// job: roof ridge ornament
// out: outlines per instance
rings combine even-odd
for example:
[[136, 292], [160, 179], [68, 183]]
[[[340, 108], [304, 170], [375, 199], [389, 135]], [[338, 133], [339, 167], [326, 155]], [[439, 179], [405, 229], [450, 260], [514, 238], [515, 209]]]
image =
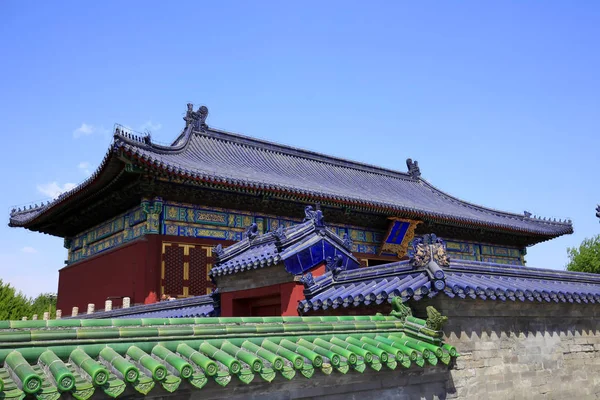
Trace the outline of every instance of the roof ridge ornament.
[[596, 217], [600, 219], [600, 203], [596, 208]]
[[344, 247], [349, 251], [352, 251], [353, 247], [353, 241], [349, 234], [348, 233], [344, 233], [343, 240]]
[[344, 258], [340, 255], [338, 254], [333, 257], [327, 257], [326, 260], [326, 271], [330, 271], [335, 276], [341, 272], [345, 270], [345, 269], [343, 265]]
[[316, 227], [324, 227], [325, 225], [322, 211], [321, 211], [319, 206], [317, 203], [316, 210], [310, 205], [305, 206], [305, 217], [303, 221], [303, 223], [309, 221], [313, 221]]
[[449, 267], [450, 259], [447, 254], [444, 241], [436, 236], [435, 234], [427, 234], [420, 238], [416, 238], [413, 242], [414, 255], [411, 260], [412, 264], [416, 267], [426, 267], [432, 260], [440, 266]]
[[309, 272], [299, 278], [299, 282], [303, 284], [305, 288], [309, 288], [315, 286], [315, 284], [316, 284], [313, 276], [311, 272]]
[[420, 169], [418, 165], [418, 161], [414, 161], [410, 158], [409, 157], [406, 161], [407, 166], [408, 170], [408, 174], [412, 177], [416, 179], [420, 178], [421, 174]]
[[219, 244], [214, 247], [213, 247], [212, 251], [216, 262], [217, 264], [221, 261], [225, 254], [225, 252], [222, 245], [220, 244]]
[[259, 236], [258, 227], [259, 226], [255, 223], [252, 223], [246, 230], [245, 235], [248, 239], [250, 241], [254, 240], [255, 238]]
[[193, 104], [188, 102], [186, 116], [183, 118], [186, 123], [186, 129], [192, 124], [192, 129], [204, 132], [209, 128], [205, 122], [208, 115], [208, 108], [205, 106], [200, 106], [197, 111], [193, 111]]

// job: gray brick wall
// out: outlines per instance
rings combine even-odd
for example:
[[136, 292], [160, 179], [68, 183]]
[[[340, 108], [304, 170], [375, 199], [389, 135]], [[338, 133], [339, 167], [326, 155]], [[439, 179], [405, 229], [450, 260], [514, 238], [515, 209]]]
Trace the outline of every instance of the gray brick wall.
[[426, 305], [433, 305], [450, 319], [445, 329], [446, 341], [456, 346], [461, 356], [452, 368], [447, 385], [447, 398], [474, 399], [478, 398], [497, 399], [600, 399], [600, 304], [582, 304], [515, 302], [451, 299], [442, 295], [428, 301], [411, 304], [416, 314], [424, 317]]
[[[364, 373], [350, 372], [346, 374], [335, 372], [327, 376], [317, 370], [311, 379], [307, 379], [301, 376], [288, 380], [279, 376], [271, 383], [264, 382], [257, 376], [254, 381], [247, 385], [240, 382], [235, 377], [227, 387], [219, 387], [214, 381], [210, 381], [205, 387], [199, 390], [183, 386], [171, 395], [160, 388], [156, 388], [145, 398], [158, 399], [165, 399], [214, 400], [218, 399], [237, 400], [287, 400], [291, 399], [346, 400], [363, 400], [367, 399], [388, 400], [408, 400], [419, 399], [438, 400], [446, 398], [446, 384], [449, 378], [450, 372], [447, 366], [426, 367], [428, 368], [412, 367], [407, 370], [401, 367], [393, 371], [385, 368], [378, 372], [367, 368]], [[129, 388], [124, 398], [142, 398]]]

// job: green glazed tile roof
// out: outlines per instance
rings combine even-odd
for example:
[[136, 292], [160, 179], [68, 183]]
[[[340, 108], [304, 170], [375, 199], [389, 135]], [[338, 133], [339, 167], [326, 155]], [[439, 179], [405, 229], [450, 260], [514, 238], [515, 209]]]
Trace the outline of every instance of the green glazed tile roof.
[[343, 316], [339, 317], [280, 317], [74, 320], [28, 321], [0, 321], [0, 399], [22, 399], [28, 394], [40, 399], [56, 399], [68, 394], [76, 399], [87, 399], [94, 395], [114, 398], [131, 391], [143, 394], [175, 391], [180, 387], [192, 387], [200, 391], [210, 380], [223, 387], [235, 378], [247, 384], [261, 380], [271, 382], [278, 374], [287, 379], [309, 379], [315, 374], [361, 373], [369, 367], [375, 370], [408, 368], [412, 365], [423, 367], [440, 363], [448, 364], [457, 354], [454, 348], [442, 342], [442, 332], [431, 329], [428, 321], [412, 317], [380, 316]]

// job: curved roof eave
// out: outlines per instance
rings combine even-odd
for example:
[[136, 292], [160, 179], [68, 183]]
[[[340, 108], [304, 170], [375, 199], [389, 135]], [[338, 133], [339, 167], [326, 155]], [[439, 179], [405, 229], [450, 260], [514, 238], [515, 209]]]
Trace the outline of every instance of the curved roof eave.
[[[46, 216], [50, 215], [57, 210], [71, 203], [80, 199], [91, 191], [100, 184], [111, 181], [119, 174], [122, 166], [116, 167], [115, 161], [119, 162], [117, 159], [116, 148], [112, 144], [101, 163], [91, 176], [71, 190], [62, 193], [55, 199], [45, 204], [27, 209], [13, 209], [10, 214], [9, 227], [28, 227], [42, 221]], [[112, 164], [117, 168], [110, 168]]]
[[[358, 199], [308, 191], [286, 186], [256, 182], [211, 174], [200, 174], [174, 166], [165, 167], [160, 161], [141, 157], [136, 152], [126, 148], [124, 152], [150, 168], [160, 168], [169, 174], [175, 175], [183, 179], [189, 179], [225, 187], [267, 191], [279, 193], [288, 193], [315, 200], [348, 205], [376, 210], [391, 215], [395, 213], [400, 213], [419, 218], [423, 218], [446, 223], [457, 224], [463, 224], [470, 227], [481, 228], [493, 228], [501, 231], [534, 235], [549, 239], [573, 232], [572, 225], [567, 222], [554, 222], [532, 219], [537, 224], [550, 225], [556, 227], [556, 231], [550, 233], [546, 232], [516, 228], [508, 224], [489, 224], [476, 219], [450, 217], [442, 212], [432, 212], [380, 203], [375, 201], [366, 202], [362, 199]], [[421, 178], [420, 180], [439, 195], [450, 198], [454, 201], [460, 202], [470, 207], [476, 208], [484, 212], [488, 212], [508, 218], [523, 220], [523, 216], [486, 208], [462, 201], [446, 194]]]

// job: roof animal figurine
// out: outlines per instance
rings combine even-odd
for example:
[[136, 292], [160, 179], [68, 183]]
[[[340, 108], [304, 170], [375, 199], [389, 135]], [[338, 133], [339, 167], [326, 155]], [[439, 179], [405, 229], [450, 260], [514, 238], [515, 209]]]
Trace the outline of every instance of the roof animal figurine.
[[403, 320], [408, 316], [412, 316], [412, 312], [410, 308], [403, 304], [401, 296], [397, 296], [391, 299], [392, 310], [390, 314], [391, 315]]
[[599, 204], [596, 208], [596, 217], [599, 218], [600, 218], [600, 206]]
[[299, 282], [303, 284], [305, 287], [306, 288], [311, 287], [315, 285], [315, 281], [313, 276], [311, 272], [308, 272], [308, 273], [302, 276], [299, 280]]
[[344, 258], [339, 255], [337, 255], [332, 258], [333, 257], [327, 257], [326, 262], [326, 271], [330, 271], [335, 275], [336, 275], [344, 270], [342, 263], [343, 263], [343, 259]]
[[306, 222], [310, 220], [314, 221], [316, 227], [323, 227], [324, 225], [324, 220], [322, 211], [320, 209], [314, 210], [312, 206], [308, 205], [305, 208], [305, 217], [303, 221], [304, 222]]
[[426, 309], [427, 315], [426, 326], [431, 329], [436, 331], [440, 331], [443, 327], [443, 325], [447, 322], [448, 318], [442, 315], [432, 306], [427, 306]]
[[256, 223], [252, 223], [247, 229], [245, 233], [245, 236], [250, 240], [252, 240], [256, 238], [259, 234], [258, 230], [258, 226]]
[[345, 233], [343, 238], [344, 246], [350, 251], [352, 251], [353, 247], [353, 241], [349, 235], [347, 234], [349, 233]]
[[414, 161], [410, 158], [409, 157], [406, 161], [406, 162], [408, 169], [408, 174], [412, 176], [414, 178], [419, 178], [421, 175], [420, 169], [418, 165], [418, 161]]
[[218, 245], [214, 247], [212, 251], [217, 261], [217, 262], [224, 256], [225, 252], [222, 245], [220, 244], [218, 244]]
[[187, 109], [186, 116], [183, 118], [186, 122], [186, 129], [191, 124], [193, 129], [204, 132], [208, 127], [205, 122], [208, 115], [208, 107], [204, 106], [199, 107], [198, 111], [194, 112], [192, 103], [187, 103]]
[[279, 225], [277, 229], [274, 232], [273, 230], [273, 234], [276, 238], [276, 239], [280, 241], [285, 239], [286, 238], [285, 229], [283, 225]]

